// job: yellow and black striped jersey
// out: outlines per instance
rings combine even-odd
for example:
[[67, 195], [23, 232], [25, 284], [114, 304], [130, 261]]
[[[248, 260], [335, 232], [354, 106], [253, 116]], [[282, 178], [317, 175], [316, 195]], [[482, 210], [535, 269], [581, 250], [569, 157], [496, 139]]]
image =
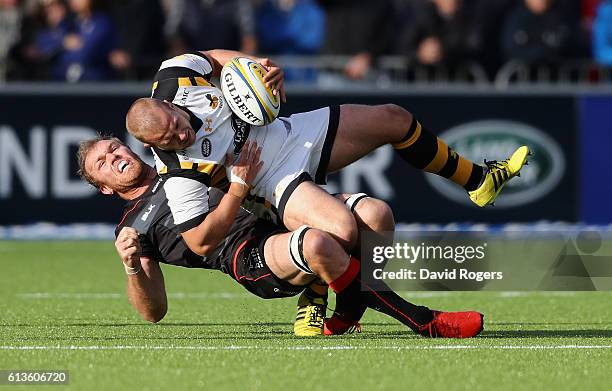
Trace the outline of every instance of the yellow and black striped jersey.
[[[213, 186], [224, 190], [229, 184], [224, 166], [227, 152], [239, 153], [248, 136], [249, 126], [235, 117], [224, 101], [221, 91], [210, 82], [213, 66], [204, 54], [196, 52], [181, 55], [164, 61], [155, 76], [152, 88], [152, 98], [170, 101], [189, 114], [191, 125], [196, 134], [196, 142], [187, 149], [178, 151], [166, 151], [153, 147], [153, 153], [157, 171], [165, 180], [166, 193], [176, 195], [176, 200], [169, 199], [177, 225], [180, 225], [193, 217], [195, 211], [188, 211], [179, 205], [188, 203], [182, 201], [181, 193], [189, 193], [183, 188], [171, 189], [181, 181], [169, 178], [188, 178], [208, 187]], [[207, 193], [203, 194], [204, 199], [199, 205], [197, 216], [207, 212]]]
[[219, 187], [217, 181], [222, 179], [220, 167], [224, 162], [226, 153], [230, 151], [232, 146], [237, 154], [248, 136], [249, 126], [232, 118], [233, 114], [225, 103], [221, 91], [210, 82], [213, 66], [205, 55], [197, 51], [172, 58], [163, 62], [154, 79], [152, 90], [152, 98], [168, 101], [183, 109], [189, 114], [192, 127], [196, 133], [196, 142], [190, 147], [182, 151], [166, 151], [153, 148], [157, 171], [161, 175], [183, 176], [198, 180], [208, 186], [214, 182], [215, 187]]
[[196, 226], [192, 224], [201, 222], [208, 211], [207, 200], [207, 189], [212, 186], [223, 190], [229, 185], [226, 172], [225, 161], [227, 154], [231, 154], [236, 158], [249, 138], [262, 148], [261, 159], [264, 165], [252, 183], [253, 189], [251, 194], [270, 200], [270, 194], [274, 193], [276, 184], [271, 182], [271, 178], [285, 159], [280, 152], [288, 138], [289, 128], [286, 121], [281, 118], [263, 127], [252, 127], [233, 114], [224, 99], [221, 90], [213, 85], [210, 80], [214, 68], [207, 56], [197, 51], [175, 57], [163, 62], [154, 79], [152, 94], [153, 98], [171, 102], [188, 113], [192, 127], [196, 134], [196, 142], [185, 150], [169, 151], [153, 148], [156, 168], [164, 180], [164, 187], [176, 223], [181, 229]]

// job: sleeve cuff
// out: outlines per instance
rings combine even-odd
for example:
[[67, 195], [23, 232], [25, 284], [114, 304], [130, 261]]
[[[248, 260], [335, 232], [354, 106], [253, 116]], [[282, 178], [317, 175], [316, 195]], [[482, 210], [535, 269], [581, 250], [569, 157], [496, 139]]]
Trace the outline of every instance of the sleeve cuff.
[[203, 214], [195, 217], [182, 223], [176, 225], [178, 229], [181, 233], [185, 232], [197, 226], [202, 222], [204, 221], [207, 215], [207, 213]]

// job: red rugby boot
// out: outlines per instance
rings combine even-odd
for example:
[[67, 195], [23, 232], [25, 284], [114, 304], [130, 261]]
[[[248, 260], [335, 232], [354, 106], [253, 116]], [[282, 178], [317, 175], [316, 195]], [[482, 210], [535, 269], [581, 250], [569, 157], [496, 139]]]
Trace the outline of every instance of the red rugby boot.
[[483, 321], [484, 315], [478, 312], [473, 311], [459, 312], [446, 312], [433, 310], [434, 319], [421, 327], [419, 333], [425, 337], [438, 338], [470, 338], [479, 334], [483, 329]]
[[339, 315], [334, 314], [331, 318], [326, 318], [324, 321], [324, 328], [323, 332], [325, 336], [335, 335], [339, 335], [347, 333], [361, 332], [361, 325], [356, 321], [345, 320], [338, 316]]

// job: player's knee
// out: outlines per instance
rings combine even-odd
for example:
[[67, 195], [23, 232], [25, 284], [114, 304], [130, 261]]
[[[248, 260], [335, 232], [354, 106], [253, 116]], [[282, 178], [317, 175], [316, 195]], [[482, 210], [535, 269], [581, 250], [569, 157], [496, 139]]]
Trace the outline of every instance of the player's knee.
[[308, 265], [314, 274], [321, 275], [328, 275], [331, 269], [341, 267], [342, 262], [349, 261], [340, 256], [338, 244], [331, 235], [323, 231], [316, 229], [309, 229], [305, 234], [303, 241], [303, 247], [304, 255], [308, 262]]
[[312, 268], [312, 263], [320, 263], [320, 260], [329, 257], [331, 250], [331, 243], [334, 239], [327, 233], [317, 229], [309, 229], [304, 236], [303, 243], [304, 255]]
[[342, 246], [344, 248], [348, 250], [352, 249], [355, 245], [357, 241], [359, 232], [357, 223], [352, 213], [348, 209], [340, 213], [336, 213], [334, 216], [334, 226], [332, 231], [329, 231]]
[[413, 116], [409, 111], [398, 105], [394, 104], [387, 104], [379, 106], [383, 113], [385, 119], [383, 123], [388, 124], [392, 136], [394, 140], [392, 141], [398, 141], [402, 139], [412, 124]]
[[393, 213], [391, 209], [387, 203], [381, 200], [373, 198], [365, 198], [358, 203], [355, 209], [355, 212], [359, 220], [370, 230], [379, 232], [382, 231], [393, 231], [395, 227], [395, 223]]
[[381, 106], [385, 112], [385, 117], [395, 122], [400, 123], [403, 125], [407, 123], [411, 123], [413, 118], [412, 114], [404, 108], [396, 104], [386, 104]]

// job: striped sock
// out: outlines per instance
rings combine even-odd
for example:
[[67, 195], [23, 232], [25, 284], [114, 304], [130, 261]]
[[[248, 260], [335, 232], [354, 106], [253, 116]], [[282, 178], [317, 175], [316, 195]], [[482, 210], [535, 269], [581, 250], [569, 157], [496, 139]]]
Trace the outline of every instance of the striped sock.
[[400, 142], [393, 144], [394, 148], [404, 160], [416, 168], [445, 177], [463, 187], [468, 191], [474, 190], [480, 186], [485, 172], [485, 168], [470, 161], [459, 155], [453, 150], [442, 140], [431, 133], [426, 129], [415, 119], [412, 124], [406, 135]]

